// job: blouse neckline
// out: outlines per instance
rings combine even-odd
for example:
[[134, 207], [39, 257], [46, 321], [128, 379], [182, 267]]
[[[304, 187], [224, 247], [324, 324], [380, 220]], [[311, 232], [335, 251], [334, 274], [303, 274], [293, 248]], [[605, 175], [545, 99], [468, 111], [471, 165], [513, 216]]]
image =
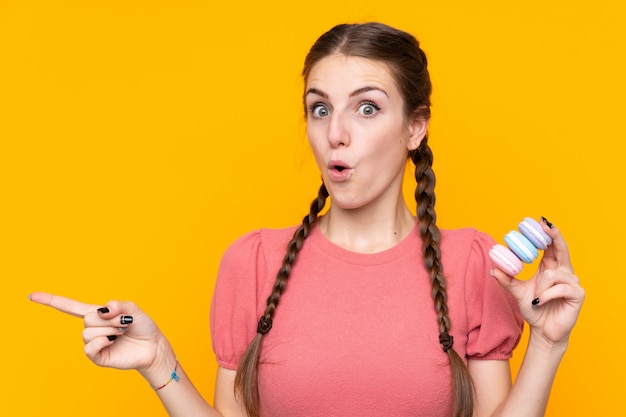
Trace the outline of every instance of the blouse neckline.
[[415, 254], [419, 255], [421, 252], [421, 238], [417, 229], [417, 221], [407, 236], [396, 245], [388, 249], [374, 253], [361, 253], [352, 251], [344, 248], [332, 242], [325, 237], [316, 223], [313, 226], [307, 241], [309, 241], [329, 256], [337, 259], [343, 262], [355, 265], [378, 265], [391, 262], [406, 254]]

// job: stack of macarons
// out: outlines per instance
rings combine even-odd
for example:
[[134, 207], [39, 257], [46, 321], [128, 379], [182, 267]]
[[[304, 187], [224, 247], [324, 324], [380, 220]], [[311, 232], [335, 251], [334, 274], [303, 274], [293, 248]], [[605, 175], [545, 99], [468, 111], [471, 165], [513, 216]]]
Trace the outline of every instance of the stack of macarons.
[[490, 257], [497, 267], [509, 275], [514, 276], [521, 271], [523, 266], [522, 261], [525, 263], [532, 263], [538, 256], [538, 249], [545, 250], [552, 241], [551, 237], [545, 232], [537, 221], [527, 216], [518, 226], [520, 232], [514, 230], [505, 235], [504, 239], [508, 248], [503, 245], [497, 244], [492, 247], [489, 253]]

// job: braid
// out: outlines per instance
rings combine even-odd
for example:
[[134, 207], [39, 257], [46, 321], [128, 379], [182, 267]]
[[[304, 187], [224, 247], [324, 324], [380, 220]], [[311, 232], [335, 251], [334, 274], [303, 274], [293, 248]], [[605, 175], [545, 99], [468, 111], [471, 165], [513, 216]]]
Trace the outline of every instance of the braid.
[[436, 225], [435, 200], [435, 175], [432, 168], [433, 154], [427, 143], [427, 138], [425, 136], [418, 149], [410, 153], [410, 157], [415, 164], [415, 176], [417, 183], [415, 193], [417, 217], [423, 245], [423, 257], [425, 266], [429, 273], [432, 287], [432, 295], [438, 319], [439, 331], [439, 340], [443, 350], [447, 352], [450, 360], [454, 398], [454, 417], [473, 417], [474, 390], [470, 375], [463, 361], [453, 348], [453, 338], [450, 334], [451, 325], [447, 303], [447, 283], [443, 271], [440, 246], [441, 234], [439, 229]]
[[251, 417], [259, 417], [258, 366], [262, 336], [271, 330], [273, 317], [281, 296], [284, 291], [297, 255], [302, 247], [304, 241], [309, 235], [311, 227], [317, 220], [319, 214], [324, 207], [329, 193], [322, 182], [317, 198], [311, 204], [309, 214], [303, 218], [301, 226], [297, 228], [287, 246], [287, 252], [283, 259], [270, 295], [268, 296], [266, 308], [258, 323], [257, 333], [245, 352], [238, 367], [234, 383], [235, 393], [242, 401], [247, 413]]

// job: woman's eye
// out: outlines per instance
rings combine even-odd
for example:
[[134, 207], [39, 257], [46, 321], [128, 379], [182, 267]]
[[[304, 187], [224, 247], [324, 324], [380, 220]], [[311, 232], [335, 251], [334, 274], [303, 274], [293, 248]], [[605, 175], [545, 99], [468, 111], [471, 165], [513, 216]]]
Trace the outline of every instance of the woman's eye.
[[329, 115], [329, 111], [327, 107], [321, 104], [316, 104], [312, 106], [311, 105], [310, 110], [311, 114], [316, 118], [323, 118]]
[[374, 103], [368, 102], [361, 104], [358, 109], [358, 113], [364, 116], [369, 117], [373, 116], [378, 110], [380, 110], [378, 106], [377, 107]]

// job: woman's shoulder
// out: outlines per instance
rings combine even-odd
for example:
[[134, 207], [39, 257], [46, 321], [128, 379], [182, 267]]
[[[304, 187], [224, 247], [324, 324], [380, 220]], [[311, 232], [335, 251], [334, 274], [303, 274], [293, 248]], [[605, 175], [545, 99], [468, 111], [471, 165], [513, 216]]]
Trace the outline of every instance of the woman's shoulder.
[[290, 240], [298, 226], [289, 226], [291, 227], [279, 228], [262, 228], [249, 231], [234, 240], [227, 249], [226, 252], [235, 251], [240, 251], [246, 248], [252, 248], [257, 247], [265, 249], [272, 249], [278, 247], [284, 250], [286, 243]]
[[242, 235], [236, 239], [227, 247], [222, 256], [221, 264], [235, 267], [261, 260], [268, 262], [279, 262], [284, 255], [289, 241], [296, 230], [297, 226], [293, 226], [282, 228], [265, 228], [252, 230]]
[[449, 229], [441, 229], [441, 240], [442, 246], [460, 247], [477, 246], [489, 248], [497, 242], [487, 233], [474, 228], [466, 227], [467, 228]]
[[441, 247], [442, 259], [446, 265], [448, 275], [463, 276], [467, 279], [472, 279], [477, 276], [481, 276], [492, 267], [488, 252], [495, 243], [494, 239], [486, 233], [473, 228], [460, 228], [462, 229], [444, 230], [441, 231]]
[[[285, 255], [287, 244], [296, 227], [279, 229], [259, 229], [247, 232], [238, 238], [225, 250], [220, 261], [215, 293], [219, 295], [219, 300], [231, 300], [238, 294], [237, 299], [247, 297], [241, 294], [247, 287], [251, 292], [246, 296], [253, 300], [257, 300], [266, 291], [266, 287], [271, 284], [276, 273], [276, 268], [281, 265], [281, 260]], [[256, 301], [251, 304], [256, 306]]]

